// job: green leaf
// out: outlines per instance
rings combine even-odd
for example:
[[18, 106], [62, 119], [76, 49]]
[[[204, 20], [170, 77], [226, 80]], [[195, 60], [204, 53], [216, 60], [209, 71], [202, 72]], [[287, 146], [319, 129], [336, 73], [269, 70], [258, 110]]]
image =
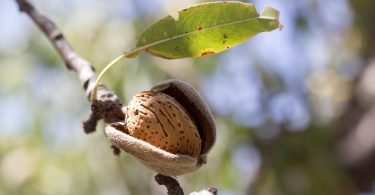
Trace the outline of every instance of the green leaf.
[[255, 8], [252, 4], [237, 2], [212, 2], [198, 5], [179, 11], [179, 17], [177, 21], [173, 17], [168, 16], [153, 25], [140, 35], [137, 44], [137, 48], [132, 50], [127, 57], [133, 56], [143, 50], [160, 57], [169, 59], [173, 59], [195, 57], [221, 52], [231, 47], [244, 42], [248, 39], [261, 32], [271, 31], [281, 26], [278, 20], [279, 12], [271, 7], [266, 7], [260, 15], [256, 12]]
[[212, 2], [198, 5], [179, 11], [178, 21], [169, 16], [156, 23], [140, 35], [136, 48], [112, 60], [99, 74], [92, 94], [92, 99], [96, 100], [97, 89], [101, 79], [106, 72], [112, 67], [124, 59], [135, 57], [142, 51], [146, 51], [156, 56], [169, 59], [173, 59], [193, 57], [198, 57], [223, 51], [233, 46], [244, 42], [248, 39], [261, 32], [271, 31], [277, 28], [281, 28], [278, 18], [280, 12], [270, 7], [266, 7], [260, 15], [256, 12], [255, 8], [252, 4], [237, 2]]

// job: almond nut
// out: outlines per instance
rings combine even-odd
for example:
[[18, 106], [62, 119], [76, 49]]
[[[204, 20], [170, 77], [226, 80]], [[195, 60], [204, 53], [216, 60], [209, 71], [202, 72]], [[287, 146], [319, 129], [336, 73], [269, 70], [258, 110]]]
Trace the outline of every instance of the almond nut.
[[214, 121], [210, 111], [203, 99], [195, 89], [187, 83], [179, 80], [169, 80], [156, 85], [149, 91], [143, 91], [133, 97], [126, 108], [125, 106], [123, 111], [126, 118], [124, 122], [120, 122], [108, 125], [105, 129], [105, 133], [109, 140], [115, 145], [136, 157], [141, 163], [163, 175], [172, 176], [176, 176], [195, 171], [205, 163], [207, 154], [214, 144], [216, 137], [216, 131]]
[[129, 134], [134, 137], [140, 139], [166, 151], [176, 154], [183, 154], [192, 156], [196, 158], [200, 155], [201, 147], [201, 140], [196, 126], [185, 109], [172, 97], [161, 92], [143, 91], [133, 97], [133, 98], [129, 103], [126, 110], [126, 121], [125, 121]]

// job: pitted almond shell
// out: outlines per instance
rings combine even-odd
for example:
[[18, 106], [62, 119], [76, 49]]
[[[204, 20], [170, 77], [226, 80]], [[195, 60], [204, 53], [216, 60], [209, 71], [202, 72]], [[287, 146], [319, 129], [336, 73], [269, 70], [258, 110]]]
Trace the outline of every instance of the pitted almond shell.
[[[168, 152], [142, 140], [131, 136], [125, 124], [121, 122], [115, 124], [107, 125], [105, 129], [105, 133], [109, 140], [115, 145], [133, 155], [143, 164], [161, 174], [169, 176], [176, 176], [195, 171], [205, 163], [207, 154], [214, 144], [216, 137], [216, 130], [213, 118], [209, 109], [203, 99], [193, 87], [183, 81], [177, 80], [169, 80], [158, 84], [150, 90], [153, 92], [161, 92], [174, 98], [185, 110], [188, 116], [190, 116], [198, 131], [201, 142], [200, 154], [198, 158], [188, 155]], [[124, 108], [124, 113], [128, 112], [128, 108]]]
[[201, 151], [201, 140], [197, 129], [194, 123], [184, 107], [179, 104], [174, 98], [166, 94], [160, 92], [144, 91], [134, 96], [127, 106], [126, 113], [126, 119], [125, 123], [130, 135], [149, 143], [154, 146], [174, 154], [183, 154], [198, 158]]
[[210, 110], [204, 100], [198, 92], [189, 84], [183, 81], [179, 80], [172, 79], [156, 84], [150, 91], [160, 92], [164, 93], [173, 97], [183, 106], [190, 115], [195, 123], [197, 127], [202, 142], [201, 157], [204, 162], [207, 154], [214, 144], [216, 139], [216, 128], [214, 120]]

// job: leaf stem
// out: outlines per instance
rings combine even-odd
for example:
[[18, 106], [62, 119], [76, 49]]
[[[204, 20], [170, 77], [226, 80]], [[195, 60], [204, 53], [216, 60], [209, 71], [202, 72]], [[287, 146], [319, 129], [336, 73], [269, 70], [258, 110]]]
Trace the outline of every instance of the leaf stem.
[[92, 100], [96, 100], [97, 99], [96, 95], [97, 97], [97, 92], [98, 86], [100, 82], [100, 81], [103, 76], [109, 69], [122, 60], [128, 56], [127, 53], [123, 53], [123, 54], [114, 59], [107, 65], [106, 66], [100, 73], [97, 78], [94, 89], [93, 88], [93, 92], [91, 98]]
[[148, 48], [149, 47], [159, 44], [162, 41], [159, 41], [139, 47], [133, 49], [128, 52], [122, 54], [116, 58], [111, 61], [99, 74], [95, 84], [91, 98], [92, 101], [97, 99], [97, 89], [99, 85], [101, 79], [106, 72], [112, 67], [126, 58], [131, 58], [138, 54], [139, 52]]

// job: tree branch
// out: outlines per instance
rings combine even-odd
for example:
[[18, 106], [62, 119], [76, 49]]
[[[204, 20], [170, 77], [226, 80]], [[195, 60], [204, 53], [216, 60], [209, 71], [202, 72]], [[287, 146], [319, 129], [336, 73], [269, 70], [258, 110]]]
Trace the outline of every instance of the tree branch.
[[53, 22], [43, 15], [38, 12], [31, 3], [26, 0], [15, 0], [18, 4], [21, 11], [27, 13], [34, 22], [46, 36], [54, 46], [56, 50], [64, 61], [68, 69], [75, 71], [78, 75], [82, 85], [86, 91], [86, 96], [89, 96], [88, 92], [90, 92], [92, 87], [92, 83], [96, 80], [94, 67], [86, 60], [76, 53], [69, 43]]
[[[26, 0], [16, 0], [17, 4], [19, 5], [20, 11], [27, 13], [34, 22], [46, 36], [64, 61], [68, 69], [74, 71], [77, 75], [85, 91], [85, 95], [88, 99], [90, 101], [91, 94], [96, 81], [95, 69], [89, 62], [78, 54], [74, 50], [61, 32], [57, 27], [50, 19], [38, 12], [30, 2]], [[86, 133], [89, 133], [95, 131], [96, 125], [98, 120], [102, 119], [106, 122], [115, 122], [124, 117], [121, 113], [121, 109], [122, 105], [115, 94], [107, 89], [103, 84], [98, 89], [98, 101], [93, 102], [92, 107], [93, 112], [90, 116], [88, 120], [84, 122], [84, 129]], [[110, 110], [110, 114], [102, 112]]]
[[168, 193], [168, 195], [184, 195], [184, 193], [182, 189], [177, 180], [172, 177], [168, 176], [164, 176], [164, 175], [159, 174], [155, 176], [155, 181], [160, 185], [165, 185], [167, 189]]
[[[175, 178], [168, 176], [166, 176], [159, 174], [155, 176], [155, 181], [160, 185], [165, 185], [167, 189], [168, 195], [184, 195], [183, 189], [181, 187], [178, 182]], [[198, 192], [193, 192], [189, 194], [191, 195], [217, 195], [217, 189], [215, 188], [207, 188], [209, 189], [205, 189]]]

